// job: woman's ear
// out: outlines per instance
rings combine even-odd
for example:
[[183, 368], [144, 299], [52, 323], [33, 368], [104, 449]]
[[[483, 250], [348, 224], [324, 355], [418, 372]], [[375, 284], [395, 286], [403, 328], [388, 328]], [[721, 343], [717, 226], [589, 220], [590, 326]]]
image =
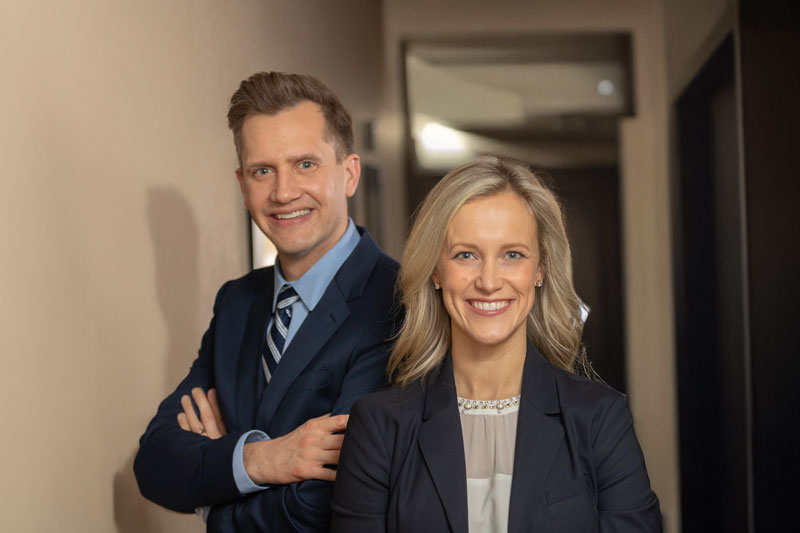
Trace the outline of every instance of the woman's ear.
[[535, 278], [536, 282], [535, 284], [537, 287], [541, 287], [543, 285], [545, 277], [546, 271], [545, 266], [540, 264], [537, 270], [537, 272]]

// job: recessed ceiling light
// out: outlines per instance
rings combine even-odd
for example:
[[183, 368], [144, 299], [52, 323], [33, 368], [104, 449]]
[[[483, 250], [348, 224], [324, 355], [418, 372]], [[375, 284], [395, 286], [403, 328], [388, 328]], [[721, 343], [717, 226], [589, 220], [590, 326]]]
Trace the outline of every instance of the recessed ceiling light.
[[597, 83], [597, 91], [600, 95], [604, 96], [608, 96], [612, 94], [615, 90], [615, 86], [609, 79], [604, 79]]
[[433, 151], [460, 151], [465, 149], [465, 145], [462, 134], [458, 131], [434, 122], [429, 122], [421, 129], [420, 136], [425, 147]]

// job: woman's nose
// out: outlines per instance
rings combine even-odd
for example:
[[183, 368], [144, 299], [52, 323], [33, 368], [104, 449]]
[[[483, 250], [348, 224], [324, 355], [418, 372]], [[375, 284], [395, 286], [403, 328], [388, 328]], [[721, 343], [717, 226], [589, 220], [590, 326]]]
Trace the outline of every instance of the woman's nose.
[[494, 260], [485, 260], [481, 266], [481, 271], [476, 284], [478, 288], [488, 293], [494, 292], [501, 287], [502, 281], [499, 275], [497, 266]]

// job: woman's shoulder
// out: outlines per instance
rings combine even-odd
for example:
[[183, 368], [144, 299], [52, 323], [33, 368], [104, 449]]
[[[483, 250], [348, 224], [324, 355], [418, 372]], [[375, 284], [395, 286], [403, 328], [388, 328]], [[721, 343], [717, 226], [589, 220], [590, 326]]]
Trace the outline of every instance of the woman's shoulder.
[[372, 393], [356, 401], [353, 405], [354, 411], [365, 410], [375, 414], [398, 416], [405, 414], [413, 414], [421, 411], [424, 405], [424, 387], [420, 381], [416, 381], [404, 386], [395, 385]]
[[626, 395], [618, 391], [599, 379], [590, 379], [585, 376], [573, 373], [551, 366], [557, 384], [559, 400], [562, 410], [576, 410], [592, 412], [603, 411], [618, 403], [627, 404], [627, 399]]
[[574, 438], [586, 443], [609, 442], [614, 442], [631, 428], [633, 422], [626, 395], [616, 390], [600, 380], [594, 380], [553, 367], [558, 399], [558, 409], [566, 430]]
[[[392, 443], [391, 448], [407, 446], [415, 437], [422, 422], [425, 400], [424, 388], [417, 381], [404, 387], [394, 386], [372, 393], [356, 401], [351, 408], [347, 434], [361, 436], [367, 434], [375, 436], [377, 442]], [[406, 446], [397, 443], [406, 441]]]
[[[562, 411], [566, 408], [585, 408], [592, 410], [598, 407], [606, 406], [625, 399], [624, 395], [608, 385], [600, 379], [590, 379], [586, 376], [570, 372], [553, 364], [531, 344], [529, 344], [525, 367], [525, 379], [523, 383], [523, 390], [546, 399], [545, 405], [553, 409], [556, 402]], [[524, 383], [527, 382], [527, 390]]]

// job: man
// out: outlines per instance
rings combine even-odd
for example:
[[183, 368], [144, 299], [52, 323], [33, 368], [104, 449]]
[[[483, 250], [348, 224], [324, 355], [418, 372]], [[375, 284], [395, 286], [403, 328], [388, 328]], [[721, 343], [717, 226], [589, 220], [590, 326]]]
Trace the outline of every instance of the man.
[[356, 192], [360, 171], [359, 157], [353, 151], [352, 120], [330, 89], [311, 76], [259, 72], [243, 82], [232, 98], [228, 119], [241, 165], [236, 174], [247, 207], [254, 221], [279, 250], [276, 266], [254, 271], [222, 286], [216, 298], [213, 318], [188, 375], [164, 401], [142, 437], [134, 468], [142, 495], [168, 508], [186, 513], [204, 507], [209, 531], [263, 531], [328, 530], [331, 487], [336, 471], [324, 465], [336, 465], [351, 402], [383, 385], [388, 341], [395, 325], [393, 298], [397, 264], [381, 252], [365, 230], [356, 228], [347, 216], [347, 198]]

